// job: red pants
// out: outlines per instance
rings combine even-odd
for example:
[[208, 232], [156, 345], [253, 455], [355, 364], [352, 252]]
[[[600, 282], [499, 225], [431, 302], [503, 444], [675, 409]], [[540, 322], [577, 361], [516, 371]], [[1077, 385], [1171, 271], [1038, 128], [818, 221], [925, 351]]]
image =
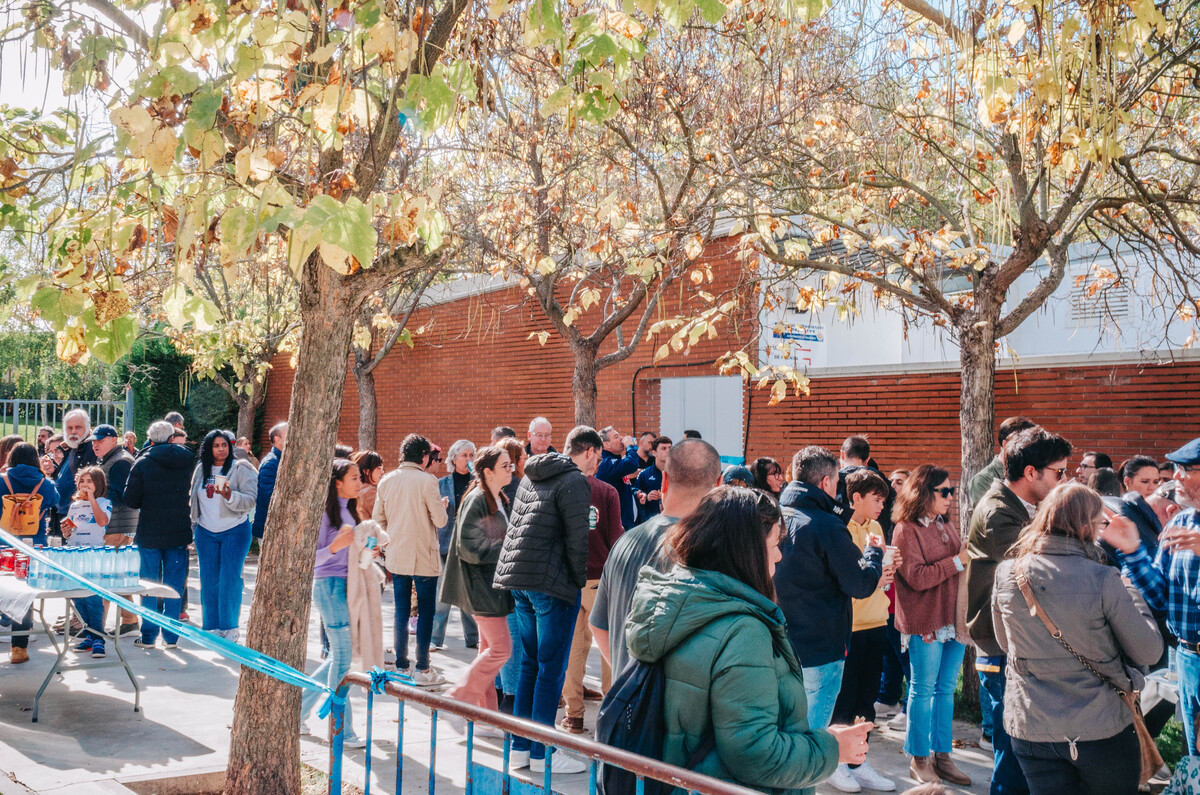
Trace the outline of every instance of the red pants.
[[449, 697], [484, 708], [494, 710], [498, 708], [494, 682], [496, 676], [510, 656], [512, 650], [506, 617], [484, 617], [474, 616], [479, 632], [479, 653], [472, 662], [462, 680], [446, 693]]

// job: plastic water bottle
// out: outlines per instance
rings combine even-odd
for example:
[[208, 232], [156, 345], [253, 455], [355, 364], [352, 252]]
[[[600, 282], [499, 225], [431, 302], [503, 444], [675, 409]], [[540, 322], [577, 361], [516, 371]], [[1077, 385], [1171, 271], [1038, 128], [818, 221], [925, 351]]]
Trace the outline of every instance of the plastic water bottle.
[[125, 566], [124, 564], [126, 587], [135, 587], [138, 585], [140, 576], [140, 552], [136, 546], [132, 545], [125, 548]]

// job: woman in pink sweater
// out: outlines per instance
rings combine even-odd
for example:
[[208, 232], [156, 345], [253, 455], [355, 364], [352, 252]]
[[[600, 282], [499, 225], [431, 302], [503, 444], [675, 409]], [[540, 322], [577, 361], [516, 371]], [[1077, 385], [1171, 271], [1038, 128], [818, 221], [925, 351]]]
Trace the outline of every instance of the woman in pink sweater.
[[972, 781], [951, 762], [954, 693], [965, 650], [966, 633], [957, 611], [958, 590], [968, 557], [957, 530], [944, 519], [954, 493], [946, 469], [924, 464], [913, 472], [898, 495], [893, 513], [895, 528], [893, 540], [903, 558], [895, 578], [896, 600], [895, 624], [909, 653], [911, 669], [905, 750], [912, 758], [909, 769], [919, 782], [945, 782], [968, 787]]

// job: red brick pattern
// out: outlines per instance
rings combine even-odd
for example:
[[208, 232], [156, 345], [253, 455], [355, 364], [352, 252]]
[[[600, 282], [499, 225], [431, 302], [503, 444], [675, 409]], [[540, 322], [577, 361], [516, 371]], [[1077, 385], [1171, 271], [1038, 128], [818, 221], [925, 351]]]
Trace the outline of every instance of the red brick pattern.
[[[571, 350], [518, 287], [417, 311], [409, 327], [418, 331], [412, 351], [399, 345], [376, 371], [379, 406], [378, 447], [390, 467], [396, 460], [400, 440], [409, 432], [421, 432], [445, 448], [460, 437], [486, 442], [494, 425], [511, 424], [522, 438], [529, 419], [543, 414], [553, 423], [557, 447], [573, 423]], [[875, 457], [886, 468], [936, 462], [957, 474], [960, 459], [957, 373], [921, 373], [814, 378], [811, 395], [768, 407], [769, 391], [749, 389], [747, 456], [772, 455], [784, 462], [801, 446], [814, 443], [836, 448], [848, 434], [867, 434]], [[1002, 370], [996, 376], [996, 418], [1023, 413], [1071, 440], [1078, 450], [1101, 449], [1118, 461], [1137, 452], [1157, 457], [1200, 434], [1200, 361], [1173, 364]], [[674, 353], [656, 367], [651, 365], [655, 350], [669, 338], [669, 332], [642, 343], [629, 359], [602, 371], [598, 378], [598, 424], [614, 424], [625, 433], [658, 427], [659, 378], [715, 374], [711, 361], [731, 348], [756, 347], [753, 300], [743, 291], [741, 316], [724, 324], [716, 340], [702, 340], [686, 354]], [[697, 285], [687, 278], [672, 285], [657, 311], [661, 319], [700, 305], [699, 289], [720, 296], [738, 294], [733, 243], [719, 240], [704, 262], [713, 268], [713, 281]], [[265, 427], [286, 417], [292, 377], [286, 356], [278, 358], [270, 376]], [[353, 378], [348, 370], [339, 439], [353, 446], [357, 442], [358, 402]], [[551, 332], [544, 347], [528, 335], [542, 331]], [[585, 314], [579, 327], [592, 328], [593, 319]], [[601, 353], [616, 347], [611, 338]]]

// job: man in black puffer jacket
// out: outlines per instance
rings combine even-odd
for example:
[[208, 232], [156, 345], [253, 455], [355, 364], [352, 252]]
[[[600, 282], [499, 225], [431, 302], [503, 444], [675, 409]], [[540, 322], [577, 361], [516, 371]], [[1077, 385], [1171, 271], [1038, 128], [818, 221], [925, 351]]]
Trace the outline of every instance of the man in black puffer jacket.
[[[141, 578], [162, 583], [182, 594], [186, 584], [189, 558], [188, 547], [193, 537], [189, 505], [192, 474], [195, 462], [194, 454], [182, 445], [168, 442], [175, 430], [169, 422], [160, 421], [152, 424], [147, 433], [150, 446], [135, 461], [126, 484], [124, 498], [127, 505], [140, 510], [135, 539], [141, 555]], [[145, 597], [143, 603], [170, 618], [179, 619], [182, 599], [155, 599]], [[142, 621], [141, 636], [134, 644], [142, 648], [154, 648], [160, 627], [151, 621]], [[174, 632], [162, 629], [165, 648], [174, 648], [178, 638]]]
[[[588, 426], [578, 426], [567, 436], [565, 452], [532, 456], [525, 465], [525, 476], [519, 486], [496, 570], [494, 585], [512, 591], [525, 660], [537, 660], [536, 673], [523, 668], [516, 690], [514, 715], [554, 726], [580, 603], [580, 590], [586, 583], [589, 530], [597, 519], [591, 506], [589, 477], [597, 470], [603, 445], [599, 434]], [[511, 757], [512, 770], [529, 765], [533, 773], [545, 772], [544, 746], [514, 736]], [[553, 755], [551, 771], [565, 774], [585, 771], [585, 765], [561, 753]]]

